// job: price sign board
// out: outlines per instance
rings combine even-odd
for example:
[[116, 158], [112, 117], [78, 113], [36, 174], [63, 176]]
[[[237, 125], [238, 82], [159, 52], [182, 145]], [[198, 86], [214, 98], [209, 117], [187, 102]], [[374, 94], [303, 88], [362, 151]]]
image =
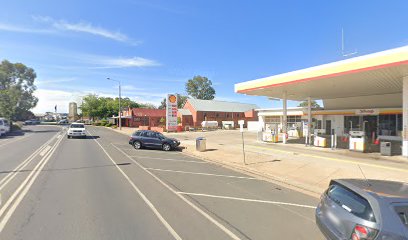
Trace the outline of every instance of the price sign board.
[[167, 131], [176, 131], [178, 123], [177, 122], [177, 95], [175, 94], [169, 94], [167, 95], [166, 104], [166, 127]]

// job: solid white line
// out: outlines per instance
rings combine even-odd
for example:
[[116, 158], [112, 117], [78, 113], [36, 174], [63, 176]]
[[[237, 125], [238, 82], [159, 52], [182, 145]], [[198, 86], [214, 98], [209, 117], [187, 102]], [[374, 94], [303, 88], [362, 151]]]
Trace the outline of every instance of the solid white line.
[[[48, 145], [42, 150], [44, 151], [41, 151], [40, 155], [41, 157], [45, 155], [51, 148], [51, 147], [52, 146]], [[58, 136], [57, 137], [58, 139]]]
[[118, 147], [114, 146], [115, 148], [127, 157], [137, 165], [143, 170], [153, 177], [164, 186], [176, 195], [186, 203], [214, 224], [225, 233], [230, 237], [235, 240], [240, 240], [240, 238], [235, 234], [211, 216], [182, 195], [176, 191], [171, 187], [150, 171], [149, 171], [139, 163], [130, 157], [130, 156], [120, 149]]
[[11, 143], [19, 141], [28, 137], [33, 134], [26, 134], [26, 135], [20, 138], [19, 138], [12, 140], [6, 141], [5, 143], [1, 144], [0, 143], [0, 147], [7, 145]]
[[158, 218], [171, 234], [175, 239], [180, 240], [182, 239], [177, 233], [171, 226], [164, 218], [150, 201], [141, 191], [131, 180], [127, 175], [116, 163], [107, 152], [103, 146], [95, 139], [94, 139], [97, 144], [101, 147], [103, 151], [116, 167], [118, 170], [124, 177], [143, 200], [151, 209]]
[[33, 170], [25, 180], [13, 194], [8, 200], [4, 206], [0, 210], [0, 216], [2, 216], [8, 207], [14, 200], [17, 196], [17, 199], [6, 213], [0, 223], [0, 233], [2, 232], [5, 226], [16, 209], [24, 197], [27, 193], [45, 165], [49, 160], [59, 145], [63, 138], [60, 138], [53, 146], [52, 151], [48, 152], [46, 156], [43, 157]]
[[14, 169], [9, 173], [2, 179], [0, 181], [0, 192], [18, 173], [18, 171], [22, 169], [30, 163], [38, 154], [43, 148], [53, 141], [58, 133], [54, 135], [54, 136], [41, 146], [35, 151], [26, 159], [21, 163]]
[[130, 157], [145, 159], [159, 160], [168, 161], [182, 162], [195, 163], [204, 164], [208, 164], [208, 162], [201, 161], [185, 160], [176, 159], [166, 158], [146, 157], [148, 156], [132, 156]]
[[293, 203], [281, 202], [265, 200], [249, 199], [245, 198], [231, 197], [225, 196], [213, 195], [197, 193], [182, 192], [178, 192], [179, 194], [196, 196], [200, 196], [214, 198], [226, 199], [242, 201], [250, 202], [265, 203], [280, 205], [285, 205], [298, 207], [315, 209], [317, 208], [314, 206], [298, 204]]
[[212, 176], [220, 177], [233, 178], [244, 179], [257, 180], [256, 178], [240, 176], [228, 175], [213, 174], [209, 173], [191, 172], [186, 171], [172, 170], [164, 169], [150, 168], [146, 168], [144, 169], [156, 171], [171, 172], [187, 174], [199, 175]]

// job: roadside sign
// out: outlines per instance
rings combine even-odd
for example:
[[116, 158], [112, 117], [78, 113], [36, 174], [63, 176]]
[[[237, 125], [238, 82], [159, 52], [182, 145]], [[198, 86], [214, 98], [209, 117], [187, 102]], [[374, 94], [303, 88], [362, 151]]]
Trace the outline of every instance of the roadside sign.
[[177, 95], [175, 94], [168, 94], [166, 100], [166, 127], [167, 131], [176, 131], [178, 123], [177, 122]]
[[243, 131], [244, 120], [239, 120], [238, 123], [240, 126], [240, 132], [244, 132]]

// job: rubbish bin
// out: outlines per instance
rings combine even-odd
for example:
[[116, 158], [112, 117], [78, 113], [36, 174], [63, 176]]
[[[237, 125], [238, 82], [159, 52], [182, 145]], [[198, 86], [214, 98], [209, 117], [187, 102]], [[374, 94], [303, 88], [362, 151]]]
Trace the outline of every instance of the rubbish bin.
[[381, 155], [386, 156], [400, 155], [402, 154], [401, 145], [396, 142], [381, 142], [380, 147], [380, 149]]
[[200, 137], [196, 139], [196, 150], [202, 152], [206, 150], [206, 138], [202, 137]]
[[381, 142], [380, 147], [380, 149], [381, 155], [386, 156], [392, 156], [392, 150], [391, 152], [392, 148], [391, 150], [392, 147], [391, 142]]

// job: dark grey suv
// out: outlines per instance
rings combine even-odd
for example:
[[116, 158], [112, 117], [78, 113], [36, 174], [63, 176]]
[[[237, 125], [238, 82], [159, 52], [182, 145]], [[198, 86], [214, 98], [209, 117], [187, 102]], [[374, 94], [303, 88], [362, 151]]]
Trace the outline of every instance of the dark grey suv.
[[165, 151], [169, 151], [176, 148], [180, 145], [180, 141], [176, 139], [172, 138], [168, 138], [166, 137], [162, 134], [158, 132], [147, 130], [140, 130], [133, 133], [129, 140], [129, 144], [133, 146], [135, 149], [139, 149], [143, 147], [152, 148], [156, 148], [161, 149]]
[[351, 179], [343, 179], [341, 180], [332, 180], [327, 190], [321, 197], [321, 201], [316, 210], [316, 222], [321, 231], [327, 239], [334, 240], [340, 239], [349, 240], [408, 240], [408, 184], [399, 182], [375, 180]]

